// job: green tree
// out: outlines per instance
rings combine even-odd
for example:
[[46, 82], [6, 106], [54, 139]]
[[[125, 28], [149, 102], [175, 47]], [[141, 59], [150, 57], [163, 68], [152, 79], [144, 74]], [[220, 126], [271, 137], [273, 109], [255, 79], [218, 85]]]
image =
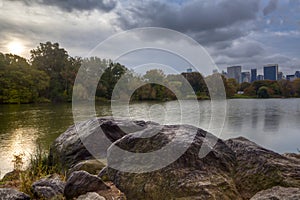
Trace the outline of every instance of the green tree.
[[258, 97], [261, 98], [269, 98], [270, 94], [269, 96], [269, 89], [265, 86], [261, 86], [263, 87], [260, 87], [257, 93]]
[[16, 55], [8, 54], [4, 54], [6, 55], [1, 54], [0, 59], [1, 66], [0, 77], [0, 103], [29, 103], [38, 101], [41, 96], [41, 92], [47, 88], [49, 84], [49, 77], [45, 73], [34, 68], [30, 66], [26, 59]]
[[247, 82], [244, 82], [240, 84], [239, 90], [242, 91], [246, 91], [244, 90], [248, 88], [252, 85], [251, 84]]
[[296, 78], [298, 79], [294, 80], [292, 84], [293, 84], [293, 89], [295, 93], [296, 96], [300, 97], [300, 78]]
[[105, 69], [100, 81], [98, 85], [100, 84], [101, 85], [97, 87], [104, 87], [106, 91], [105, 96], [107, 99], [111, 99], [112, 93], [116, 84], [118, 81], [127, 70], [127, 68], [119, 63], [110, 63], [109, 67]]
[[58, 43], [45, 42], [47, 43], [42, 43], [35, 49], [31, 50], [31, 60], [32, 66], [39, 70], [44, 71], [50, 78], [50, 84], [47, 90], [44, 94], [45, 97], [50, 99], [55, 102], [56, 101], [62, 101], [69, 100], [70, 98], [74, 80], [78, 69], [80, 66], [80, 59], [75, 59], [70, 57], [65, 49], [61, 48]]

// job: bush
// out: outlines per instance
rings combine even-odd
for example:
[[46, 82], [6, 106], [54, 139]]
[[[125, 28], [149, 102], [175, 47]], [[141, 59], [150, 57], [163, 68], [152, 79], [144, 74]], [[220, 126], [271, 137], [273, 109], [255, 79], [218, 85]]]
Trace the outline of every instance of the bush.
[[260, 87], [257, 94], [259, 98], [269, 98], [270, 97], [269, 90], [267, 87], [263, 86], [261, 87]]

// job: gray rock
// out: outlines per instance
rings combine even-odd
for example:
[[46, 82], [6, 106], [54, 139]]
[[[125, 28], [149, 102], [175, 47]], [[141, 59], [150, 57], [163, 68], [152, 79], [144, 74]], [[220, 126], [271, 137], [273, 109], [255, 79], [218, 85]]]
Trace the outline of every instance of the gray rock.
[[30, 200], [30, 197], [28, 195], [13, 189], [9, 188], [0, 188], [0, 200]]
[[[234, 173], [235, 155], [233, 151], [221, 140], [216, 139], [217, 143], [213, 149], [207, 138], [214, 138], [213, 134], [208, 133], [201, 129], [191, 126], [186, 125], [180, 126], [174, 125], [162, 126], [156, 135], [149, 138], [138, 138], [133, 134], [127, 135], [115, 142], [114, 144], [122, 149], [132, 152], [137, 152], [142, 153], [155, 150], [160, 149], [172, 140], [175, 136], [184, 136], [182, 140], [178, 140], [178, 145], [186, 145], [186, 141], [191, 139], [192, 143], [181, 157], [173, 163], [160, 170], [146, 173], [128, 173], [116, 170], [110, 167], [113, 163], [121, 166], [125, 165], [130, 162], [127, 157], [124, 161], [121, 156], [116, 155], [112, 152], [110, 147], [108, 155], [108, 167], [107, 169], [109, 177], [120, 190], [125, 193], [126, 197], [129, 199], [141, 200], [154, 199], [166, 200], [173, 199], [236, 199], [238, 200], [242, 198], [236, 189], [232, 175]], [[202, 145], [212, 150], [204, 159], [199, 158], [199, 151]], [[193, 133], [197, 133], [195, 138], [185, 138]], [[139, 136], [146, 136], [139, 131]]]
[[65, 183], [62, 181], [61, 181], [59, 177], [55, 175], [51, 176], [52, 177], [42, 179], [33, 183], [32, 186], [32, 190], [35, 196], [38, 198], [50, 199], [58, 196], [62, 196], [64, 191]]
[[239, 192], [241, 193], [244, 198], [248, 199], [261, 190], [265, 190], [273, 187], [274, 186], [279, 186], [300, 187], [300, 160], [287, 157], [266, 149], [242, 137], [231, 139], [227, 140], [226, 143], [236, 155], [235, 179], [235, 183]]
[[255, 196], [254, 196], [249, 200], [299, 200], [300, 198], [300, 188], [294, 188], [288, 187], [288, 188], [277, 186], [276, 187], [258, 192]]
[[109, 185], [108, 187], [101, 179], [94, 175], [92, 175], [85, 171], [76, 171], [71, 174], [66, 183], [66, 185], [64, 191], [64, 196], [68, 199], [72, 199], [89, 192], [95, 192], [109, 189]]
[[[300, 188], [300, 163], [299, 154], [288, 154], [282, 155], [266, 149], [242, 137], [224, 141], [201, 129], [186, 125], [168, 125], [162, 126], [156, 123], [140, 121], [116, 120], [109, 118], [99, 118], [80, 123], [77, 135], [74, 126], [70, 128], [57, 139], [52, 146], [49, 159], [53, 164], [66, 163], [65, 166], [77, 168], [80, 162], [93, 159], [90, 152], [85, 148], [81, 140], [95, 148], [90, 150], [97, 153], [96, 157], [107, 156], [108, 166], [101, 171], [97, 177], [83, 171], [73, 172], [69, 178], [63, 194], [68, 198], [77, 197], [88, 192], [96, 192], [108, 198], [105, 194], [97, 191], [108, 188], [99, 177], [110, 180], [123, 192], [129, 200], [149, 199], [198, 199], [220, 199], [224, 200], [235, 199], [249, 199], [260, 191], [269, 189], [275, 186], [286, 186]], [[152, 152], [161, 149], [176, 137], [181, 138], [175, 141], [179, 147], [184, 146], [188, 149], [173, 163], [161, 169], [146, 173], [139, 173], [138, 169], [135, 173], [130, 173], [113, 169], [112, 166], [117, 166], [123, 168], [130, 167], [136, 156], [126, 157], [112, 150], [118, 147], [128, 152], [139, 153]], [[142, 157], [139, 161], [149, 168], [159, 165], [160, 163], [152, 163]], [[199, 158], [199, 150], [204, 147], [211, 152], [203, 158]], [[114, 144], [97, 145], [104, 137], [109, 139]], [[160, 131], [154, 135], [148, 135], [151, 129]], [[218, 142], [213, 146], [210, 141], [213, 137]], [[99, 139], [100, 126], [104, 133]], [[156, 156], [163, 159], [170, 159], [161, 155]], [[82, 131], [88, 127], [89, 132]], [[191, 145], [186, 141], [192, 140]], [[83, 136], [79, 139], [78, 133]], [[191, 133], [197, 133], [195, 137]]]
[[68, 171], [67, 177], [69, 177], [69, 175], [75, 171], [85, 171], [91, 174], [95, 175], [99, 173], [105, 166], [105, 164], [104, 164], [98, 160], [94, 159], [92, 160], [87, 160], [80, 162], [70, 169]]
[[[49, 163], [52, 165], [58, 165], [64, 169], [68, 169], [81, 161], [86, 160], [94, 159], [95, 154], [97, 159], [106, 158], [107, 150], [110, 145], [111, 144], [107, 143], [100, 146], [98, 142], [108, 138], [112, 142], [113, 142], [121, 138], [128, 133], [137, 131], [142, 129], [147, 126], [147, 123], [143, 121], [115, 120], [114, 121], [111, 117], [103, 118], [92, 119], [81, 123], [77, 125], [77, 131], [74, 125], [58, 137], [51, 146], [50, 150], [49, 159]], [[93, 148], [86, 149], [86, 144]], [[103, 130], [104, 134], [99, 134], [102, 132], [99, 130]], [[94, 157], [90, 152], [92, 150]]]
[[99, 193], [94, 192], [90, 192], [84, 195], [79, 196], [77, 199], [78, 200], [106, 200], [106, 199], [98, 194]]

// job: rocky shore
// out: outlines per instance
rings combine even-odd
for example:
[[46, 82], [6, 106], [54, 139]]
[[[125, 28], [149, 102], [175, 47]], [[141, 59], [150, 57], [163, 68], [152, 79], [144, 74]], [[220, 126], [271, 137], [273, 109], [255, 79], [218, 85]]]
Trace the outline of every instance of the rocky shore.
[[[49, 156], [49, 165], [59, 165], [66, 177], [65, 181], [60, 179], [56, 174], [52, 174], [32, 184], [31, 189], [35, 197], [28, 195], [11, 188], [0, 188], [0, 199], [80, 199], [121, 200], [125, 199], [132, 200], [168, 200], [172, 199], [185, 200], [204, 200], [208, 199], [215, 200], [247, 199], [256, 200], [273, 200], [277, 199], [292, 200], [300, 199], [300, 154], [280, 154], [266, 149], [242, 137], [226, 140], [226, 141], [216, 138], [211, 134], [199, 128], [188, 125], [161, 125], [151, 122], [139, 121], [117, 120], [110, 118], [99, 118], [83, 122], [76, 127], [72, 126], [55, 140], [51, 148]], [[160, 149], [173, 140], [175, 136], [186, 136], [192, 132], [196, 133], [187, 149], [176, 161], [161, 169], [145, 173], [135, 173], [120, 171], [110, 167], [117, 163], [121, 167], [126, 165], [129, 160], [114, 159], [114, 154], [111, 150], [114, 145], [124, 150], [135, 153], [144, 153]], [[96, 146], [92, 151], [97, 152], [100, 157], [107, 156], [108, 160], [108, 165], [96, 160], [85, 146], [87, 143], [90, 147], [97, 143], [96, 139], [102, 139], [99, 135], [100, 127], [104, 135], [113, 145]], [[203, 145], [211, 150], [204, 158], [199, 158], [199, 150]], [[148, 137], [149, 131], [153, 129], [159, 130], [157, 134]], [[215, 146], [209, 143], [206, 138], [214, 138], [216, 142]], [[183, 140], [176, 145], [187, 145], [187, 141]], [[81, 131], [89, 127], [89, 131]], [[79, 137], [76, 130], [81, 133]]]

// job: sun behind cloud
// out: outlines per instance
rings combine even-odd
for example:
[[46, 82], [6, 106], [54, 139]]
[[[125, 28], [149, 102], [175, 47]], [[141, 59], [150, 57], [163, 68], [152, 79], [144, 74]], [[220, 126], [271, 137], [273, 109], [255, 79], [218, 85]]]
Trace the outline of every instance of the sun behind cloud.
[[7, 46], [7, 48], [9, 52], [10, 53], [19, 55], [23, 53], [25, 48], [23, 44], [21, 42], [15, 41], [10, 42]]

